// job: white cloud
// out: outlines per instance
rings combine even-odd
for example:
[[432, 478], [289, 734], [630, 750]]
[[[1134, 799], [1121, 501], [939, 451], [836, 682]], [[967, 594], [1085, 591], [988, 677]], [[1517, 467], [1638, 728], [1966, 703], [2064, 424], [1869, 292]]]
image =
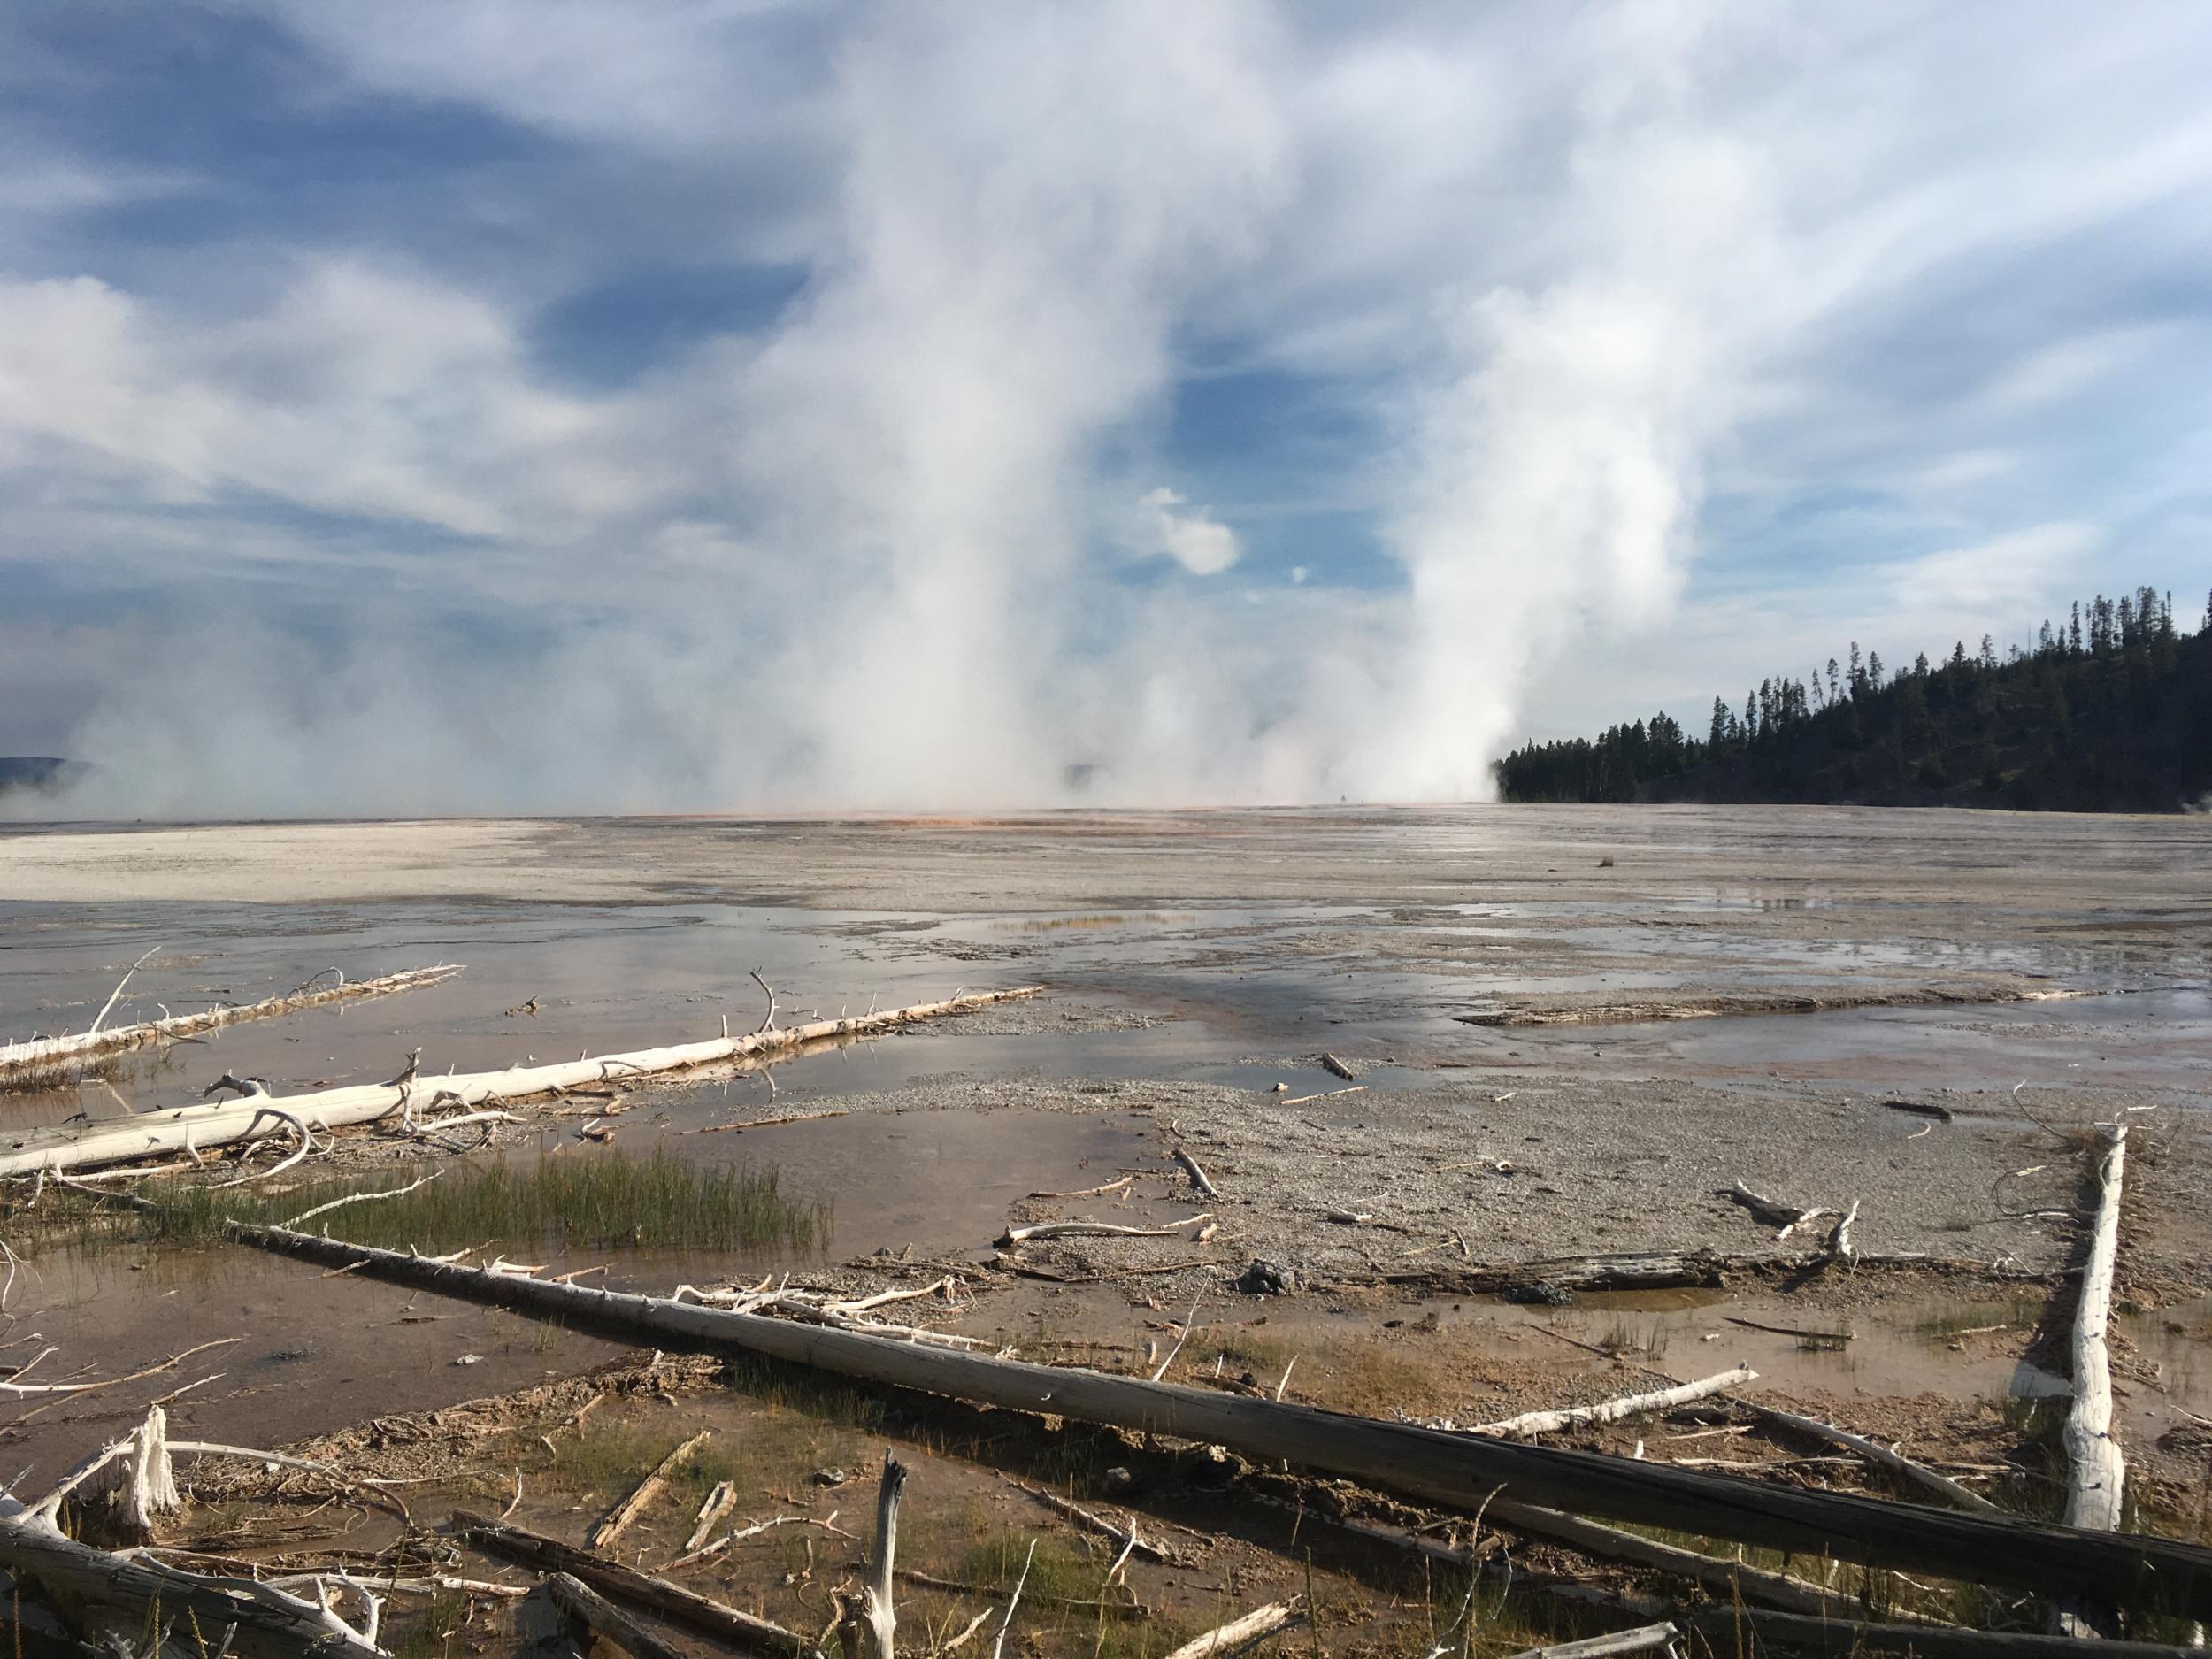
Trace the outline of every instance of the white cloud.
[[[1466, 794], [1580, 641], [1605, 639], [1637, 695], [1912, 612], [1929, 629], [2047, 603], [2151, 503], [2197, 537], [2212, 331], [2188, 299], [2212, 199], [2212, 119], [2201, 110], [2212, 26], [2183, 7], [2119, 3], [2086, 40], [2054, 9], [1770, 8], [1726, 0], [1359, 11], [1141, 3], [1096, 10], [665, 4], [610, 17], [575, 0], [417, 0], [372, 10], [270, 0], [334, 77], [297, 107], [467, 105], [546, 136], [460, 185], [466, 208], [439, 226], [365, 225], [345, 248], [259, 235], [57, 265], [59, 227], [151, 187], [155, 174], [43, 153], [0, 211], [39, 226], [38, 257], [0, 271], [0, 561], [166, 593], [247, 572], [212, 627], [286, 637], [288, 605], [334, 636], [345, 707], [267, 683], [250, 746], [199, 767], [232, 810], [342, 787], [346, 743], [396, 758], [430, 741], [449, 804], [551, 800], [544, 772], [570, 764], [634, 801], [921, 803], [1048, 799], [1071, 762], [1102, 766], [1091, 800]], [[532, 311], [560, 285], [631, 274], [621, 214], [674, 174], [695, 184], [650, 251], [746, 250], [804, 263], [803, 290], [756, 335], [697, 338], [614, 395], [561, 384], [534, 356]], [[1371, 450], [1261, 490], [1217, 475], [1285, 437], [1274, 409], [1175, 451], [1177, 393], [1199, 359], [1207, 373], [1294, 373], [1322, 416], [1383, 434]], [[1740, 640], [1709, 605], [1663, 633], [1721, 503], [1760, 533], [1823, 494], [1846, 496], [1897, 546], [1773, 556]], [[84, 739], [150, 758], [205, 731], [170, 669], [119, 673]], [[1133, 498], [1146, 548], [1212, 576], [1255, 549], [1296, 550], [1288, 583], [1125, 585]], [[1353, 595], [1324, 539], [1351, 519], [1367, 564]], [[421, 624], [395, 635], [360, 618], [403, 589]], [[512, 252], [565, 236], [558, 281]], [[2140, 411], [2140, 432], [2084, 418], [2088, 399]], [[1238, 504], [1232, 526], [1151, 480]], [[442, 722], [441, 674], [485, 723]], [[588, 200], [611, 178], [637, 182], [602, 223]], [[2093, 442], [2141, 445], [2124, 478]], [[1790, 588], [1826, 612], [1787, 628]], [[208, 180], [234, 204], [259, 174]]]
[[1186, 499], [1170, 488], [1158, 487], [1147, 493], [1141, 501], [1157, 551], [1174, 559], [1193, 574], [1207, 576], [1219, 573], [1235, 564], [1240, 553], [1234, 531], [1213, 519], [1207, 509], [1180, 513]]
[[1899, 606], [1908, 610], [1961, 612], [1985, 618], [1983, 627], [1999, 627], [2077, 580], [2093, 580], [2086, 560], [2104, 543], [2103, 533], [2091, 524], [2062, 522], [2027, 526], [1973, 545], [1947, 549], [1887, 566], [1884, 571]]

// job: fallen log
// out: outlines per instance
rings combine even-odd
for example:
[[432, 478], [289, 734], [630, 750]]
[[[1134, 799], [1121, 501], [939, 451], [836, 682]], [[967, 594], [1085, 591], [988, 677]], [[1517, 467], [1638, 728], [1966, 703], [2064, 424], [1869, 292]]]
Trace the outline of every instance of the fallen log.
[[1689, 1620], [1710, 1642], [1716, 1653], [1751, 1652], [1754, 1640], [1842, 1659], [1869, 1651], [1916, 1655], [1916, 1659], [2203, 1659], [2204, 1649], [2184, 1646], [1917, 1624], [1872, 1623], [1717, 1605], [1696, 1611]]
[[1000, 992], [975, 993], [937, 1002], [700, 1042], [489, 1072], [426, 1077], [413, 1065], [391, 1081], [279, 1097], [262, 1095], [165, 1110], [78, 1128], [58, 1126], [26, 1130], [0, 1139], [0, 1176], [127, 1163], [182, 1150], [192, 1155], [251, 1138], [273, 1111], [281, 1111], [309, 1129], [322, 1130], [411, 1117], [412, 1110], [447, 1102], [465, 1109], [527, 1100], [618, 1078], [667, 1073], [789, 1050], [810, 1043], [894, 1029], [937, 1017], [1036, 995], [1043, 987], [1031, 987]]
[[306, 987], [247, 1005], [226, 1005], [188, 1014], [102, 1030], [106, 1009], [86, 1033], [0, 1044], [0, 1087], [19, 1087], [103, 1056], [189, 1036], [236, 1023], [278, 1017], [336, 1002], [394, 994], [437, 983], [464, 971], [457, 964], [439, 965], [311, 990]]
[[630, 1655], [630, 1659], [686, 1659], [686, 1655], [649, 1631], [572, 1574], [559, 1571], [546, 1578], [546, 1589], [558, 1606], [580, 1624]]
[[253, 1580], [204, 1576], [81, 1544], [45, 1524], [0, 1518], [0, 1566], [18, 1586], [35, 1585], [70, 1626], [95, 1641], [114, 1633], [134, 1640], [143, 1636], [155, 1609], [165, 1621], [174, 1620], [219, 1639], [227, 1628], [236, 1627], [231, 1654], [272, 1659], [383, 1659], [383, 1651], [325, 1609]]
[[2093, 1589], [2109, 1599], [2198, 1617], [2212, 1610], [2212, 1547], [2156, 1536], [2087, 1532], [2001, 1517], [1960, 1514], [1852, 1494], [1805, 1490], [1599, 1454], [1462, 1435], [1210, 1390], [918, 1346], [856, 1333], [448, 1264], [280, 1229], [233, 1225], [232, 1238], [280, 1255], [562, 1324], [565, 1328], [675, 1352], [747, 1352], [874, 1382], [991, 1405], [1224, 1446], [1259, 1461], [1286, 1461], [1425, 1502], [1471, 1509], [1502, 1486], [1519, 1502], [1756, 1545], [2049, 1594]]
[[815, 1643], [781, 1626], [641, 1571], [592, 1555], [588, 1552], [517, 1526], [466, 1512], [456, 1512], [452, 1523], [465, 1540], [548, 1571], [570, 1573], [603, 1594], [648, 1608], [689, 1630], [791, 1659], [821, 1659]]
[[1555, 1432], [1570, 1426], [1608, 1424], [1641, 1414], [1667, 1409], [1755, 1381], [1757, 1373], [1747, 1366], [1739, 1366], [1728, 1371], [1668, 1389], [1632, 1395], [1587, 1406], [1529, 1412], [1502, 1421], [1464, 1426], [1460, 1432], [1499, 1436], [1523, 1437]]
[[1290, 1624], [1298, 1617], [1293, 1602], [1270, 1603], [1205, 1633], [1175, 1649], [1166, 1659], [1231, 1659]]
[[679, 1444], [595, 1525], [588, 1539], [588, 1548], [603, 1552], [619, 1538], [660, 1493], [666, 1489], [671, 1476], [711, 1437], [714, 1431], [706, 1428]]
[[1614, 1655], [1646, 1651], [1656, 1647], [1671, 1648], [1681, 1632], [1671, 1622], [1661, 1622], [1618, 1632], [1524, 1650], [1510, 1659], [1608, 1659]]
[[[2111, 1532], [2120, 1526], [2125, 1473], [2122, 1449], [2111, 1432], [2113, 1400], [2107, 1337], [2116, 1257], [2128, 1128], [2124, 1119], [2109, 1127], [2097, 1172], [2101, 1195], [2084, 1270], [2072, 1337], [2073, 1400], [2062, 1432], [2069, 1464], [2069, 1487], [2064, 1518], [2067, 1525]], [[2117, 1627], [2102, 1597], [2094, 1601], [2062, 1602], [2054, 1614], [2052, 1631], [2069, 1637], [2113, 1634]]]

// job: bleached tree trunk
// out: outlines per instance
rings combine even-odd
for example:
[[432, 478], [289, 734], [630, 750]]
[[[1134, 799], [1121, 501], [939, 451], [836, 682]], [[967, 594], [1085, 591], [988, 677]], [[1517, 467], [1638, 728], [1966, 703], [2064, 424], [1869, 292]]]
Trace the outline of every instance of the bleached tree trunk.
[[[2067, 1525], [2109, 1532], [2118, 1528], [2122, 1517], [2125, 1471], [2121, 1448], [2111, 1432], [2113, 1403], [2107, 1333], [2116, 1260], [2128, 1128], [2123, 1121], [2108, 1130], [2098, 1172], [2101, 1195], [2083, 1275], [2072, 1340], [2073, 1400], [2062, 1432], [2069, 1462], [2069, 1490], [2064, 1518]], [[2085, 1599], [2061, 1602], [2052, 1623], [2055, 1632], [2075, 1637], [2116, 1634], [2108, 1608]]]
[[454, 1265], [280, 1229], [233, 1225], [236, 1240], [373, 1279], [509, 1310], [587, 1333], [678, 1352], [751, 1352], [848, 1376], [980, 1403], [1220, 1445], [1266, 1462], [1287, 1461], [1420, 1501], [1474, 1509], [1502, 1486], [1520, 1502], [1758, 1545], [2051, 1594], [2079, 1589], [2197, 1617], [2212, 1609], [2212, 1547], [2147, 1534], [2106, 1534], [1769, 1483], [1615, 1456], [1453, 1433], [1199, 1388], [952, 1351], [856, 1333]]
[[90, 1168], [182, 1152], [194, 1155], [268, 1133], [279, 1112], [312, 1131], [361, 1125], [449, 1105], [465, 1108], [527, 1100], [572, 1088], [787, 1052], [813, 1042], [890, 1030], [926, 1019], [1036, 995], [1041, 986], [981, 993], [869, 1015], [569, 1062], [444, 1077], [412, 1075], [388, 1083], [352, 1086], [284, 1097], [265, 1095], [155, 1111], [83, 1127], [27, 1130], [0, 1142], [0, 1176]]
[[103, 1056], [196, 1034], [236, 1023], [281, 1016], [336, 1002], [394, 994], [437, 983], [464, 971], [459, 965], [444, 964], [309, 991], [303, 990], [242, 1006], [227, 1006], [150, 1021], [101, 1030], [99, 1019], [86, 1033], [0, 1044], [0, 1087], [19, 1086]]

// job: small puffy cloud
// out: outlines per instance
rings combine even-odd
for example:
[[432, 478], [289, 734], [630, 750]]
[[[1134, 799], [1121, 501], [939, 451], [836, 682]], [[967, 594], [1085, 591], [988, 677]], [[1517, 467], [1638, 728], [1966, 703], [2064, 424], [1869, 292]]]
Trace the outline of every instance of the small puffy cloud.
[[1195, 575], [1214, 575], [1226, 570], [1236, 562], [1240, 553], [1234, 531], [1213, 519], [1205, 508], [1184, 512], [1185, 497], [1163, 486], [1150, 491], [1140, 500], [1157, 550], [1173, 558]]

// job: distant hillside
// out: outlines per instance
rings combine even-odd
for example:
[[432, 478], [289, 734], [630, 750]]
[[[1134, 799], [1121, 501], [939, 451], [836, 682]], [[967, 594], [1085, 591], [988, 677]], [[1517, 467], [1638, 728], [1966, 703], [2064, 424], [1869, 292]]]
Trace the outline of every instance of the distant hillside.
[[59, 793], [82, 769], [81, 764], [56, 757], [0, 757], [0, 796], [17, 792], [48, 794]]
[[1521, 802], [1670, 801], [1997, 806], [2043, 810], [2172, 811], [2212, 797], [2212, 605], [2196, 634], [2177, 630], [2170, 598], [2144, 588], [2115, 602], [2100, 595], [2060, 626], [2045, 623], [2032, 649], [2016, 647], [2001, 660], [1988, 635], [1975, 654], [1960, 642], [1947, 660], [1932, 664], [1924, 657], [1893, 677], [1853, 643], [1847, 667], [1832, 659], [1808, 682], [1772, 677], [1750, 692], [1740, 711], [1717, 697], [1707, 733], [1694, 738], [1666, 713], [1611, 728], [1598, 737], [1525, 746], [1494, 764], [1502, 798]]

